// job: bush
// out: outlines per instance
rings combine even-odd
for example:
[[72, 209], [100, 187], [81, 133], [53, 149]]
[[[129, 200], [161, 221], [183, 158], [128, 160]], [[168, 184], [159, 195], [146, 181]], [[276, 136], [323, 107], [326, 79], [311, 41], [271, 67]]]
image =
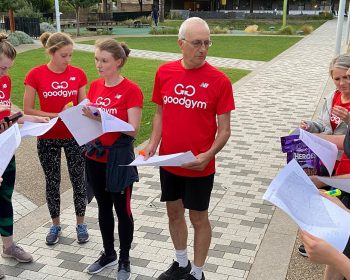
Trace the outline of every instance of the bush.
[[149, 33], [149, 34], [156, 35], [160, 35], [173, 34], [177, 35], [178, 33], [178, 28], [172, 27], [160, 27], [162, 28], [156, 27], [152, 27]]
[[288, 25], [289, 26], [285, 26], [285, 27], [280, 29], [278, 33], [282, 35], [292, 35], [296, 32], [295, 31], [293, 27]]
[[27, 34], [21, 31], [15, 31], [15, 35], [18, 39], [20, 44], [30, 44], [34, 43], [33, 39]]
[[147, 17], [145, 16], [141, 16], [143, 17], [140, 17], [134, 20], [138, 20], [143, 24], [150, 24], [152, 23], [152, 19], [151, 16], [147, 16]]
[[306, 24], [304, 24], [301, 28], [301, 30], [305, 33], [303, 34], [308, 34], [312, 33], [314, 29], [313, 30], [313, 26]]
[[101, 30], [97, 30], [97, 34], [100, 35], [112, 35], [113, 34], [112, 30], [107, 29], [103, 29]]
[[328, 20], [333, 19], [333, 17], [332, 13], [328, 12], [321, 12], [319, 13], [319, 17], [320, 19], [324, 19]]
[[47, 22], [43, 22], [41, 23], [40, 24], [40, 32], [41, 34], [45, 32], [56, 32], [56, 28], [51, 24]]
[[10, 33], [7, 38], [10, 43], [14, 46], [18, 46], [20, 45], [20, 41], [19, 40], [15, 34], [16, 33]]
[[224, 34], [228, 33], [228, 31], [229, 29], [225, 27], [225, 28], [219, 26], [215, 26], [211, 31], [211, 34]]

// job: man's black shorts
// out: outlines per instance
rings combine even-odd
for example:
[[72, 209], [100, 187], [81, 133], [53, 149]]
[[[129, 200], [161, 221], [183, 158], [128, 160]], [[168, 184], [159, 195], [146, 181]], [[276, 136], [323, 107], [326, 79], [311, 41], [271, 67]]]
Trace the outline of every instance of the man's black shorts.
[[161, 201], [174, 201], [180, 199], [183, 201], [184, 208], [192, 210], [200, 211], [204, 211], [208, 209], [210, 200], [211, 192], [213, 188], [214, 178], [214, 173], [208, 176], [200, 177], [189, 177], [179, 176], [171, 173], [167, 171], [160, 167], [160, 177], [162, 194], [161, 195]]

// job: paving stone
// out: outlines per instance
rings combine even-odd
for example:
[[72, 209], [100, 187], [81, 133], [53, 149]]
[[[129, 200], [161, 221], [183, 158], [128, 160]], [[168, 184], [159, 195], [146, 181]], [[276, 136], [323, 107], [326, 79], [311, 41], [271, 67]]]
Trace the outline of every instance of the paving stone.
[[74, 261], [78, 262], [85, 256], [81, 255], [75, 254], [64, 252], [60, 252], [56, 257], [60, 259], [62, 259], [68, 261]]
[[84, 271], [87, 267], [89, 265], [84, 264], [74, 261], [70, 261], [64, 260], [59, 266], [59, 267], [69, 269], [67, 270]]

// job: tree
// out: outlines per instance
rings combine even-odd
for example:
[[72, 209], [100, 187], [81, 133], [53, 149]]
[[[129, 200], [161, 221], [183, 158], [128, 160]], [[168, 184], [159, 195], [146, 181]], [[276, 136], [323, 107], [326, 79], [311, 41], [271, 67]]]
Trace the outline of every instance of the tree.
[[142, 7], [143, 1], [142, 0], [138, 0], [138, 1], [140, 8], [141, 13], [142, 11]]
[[77, 32], [77, 36], [81, 35], [80, 34], [80, 9], [83, 8], [91, 7], [92, 6], [99, 3], [101, 1], [97, 0], [63, 0], [65, 3], [73, 8], [74, 8], [76, 14]]
[[250, 12], [252, 15], [253, 11], [253, 0], [250, 0]]
[[52, 0], [27, 0], [27, 2], [33, 6], [33, 9], [42, 13], [44, 13], [53, 9], [54, 3]]
[[159, 22], [164, 22], [164, 10], [165, 0], [159, 0]]
[[15, 31], [14, 15], [14, 11], [15, 11], [23, 7], [26, 3], [22, 0], [12, 1], [14, 0], [0, 0], [0, 11], [4, 12], [8, 12], [9, 16], [10, 26], [10, 31], [13, 32]]

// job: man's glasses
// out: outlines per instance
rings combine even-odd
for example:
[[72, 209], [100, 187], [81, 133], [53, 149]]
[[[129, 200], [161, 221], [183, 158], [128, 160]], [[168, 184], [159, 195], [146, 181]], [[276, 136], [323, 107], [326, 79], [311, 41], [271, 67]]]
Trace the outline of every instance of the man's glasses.
[[203, 44], [205, 48], [210, 48], [208, 47], [212, 46], [212, 41], [210, 40], [203, 40], [205, 41], [199, 40], [189, 41], [185, 39], [182, 39], [182, 40], [187, 42], [191, 44], [194, 48], [198, 48], [202, 47]]

